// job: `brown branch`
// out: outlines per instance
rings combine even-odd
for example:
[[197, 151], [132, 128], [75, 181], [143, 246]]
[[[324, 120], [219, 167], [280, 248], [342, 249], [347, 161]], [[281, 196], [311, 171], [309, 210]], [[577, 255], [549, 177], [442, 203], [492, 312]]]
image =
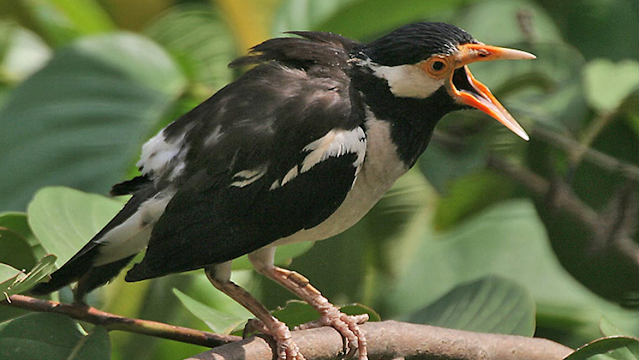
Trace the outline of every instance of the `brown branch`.
[[240, 340], [240, 337], [228, 335], [221, 335], [167, 324], [153, 321], [128, 318], [101, 311], [92, 307], [73, 304], [66, 304], [44, 300], [22, 295], [12, 295], [8, 299], [0, 301], [0, 305], [40, 312], [56, 313], [66, 315], [74, 319], [102, 326], [109, 330], [117, 330], [142, 334], [203, 346], [214, 347]]
[[[545, 360], [562, 359], [573, 351], [572, 349], [545, 339], [507, 335], [478, 333], [391, 321], [371, 322], [360, 325], [367, 339], [369, 358], [373, 360], [388, 360], [402, 358], [425, 359], [468, 360], [472, 359], [531, 360]], [[316, 329], [293, 331], [293, 338], [300, 348], [303, 355], [309, 360], [317, 360], [340, 359], [344, 358], [342, 337], [333, 328], [325, 327]], [[273, 344], [269, 338], [258, 336], [216, 348], [192, 357], [186, 360], [258, 360], [271, 359], [273, 355]]]
[[[373, 360], [418, 357], [428, 359], [464, 360], [469, 359], [494, 359], [513, 360], [517, 359], [544, 360], [561, 359], [573, 351], [571, 349], [548, 340], [506, 335], [478, 333], [390, 321], [363, 324], [362, 328], [368, 340], [369, 357]], [[230, 360], [260, 360], [273, 358], [274, 345], [271, 338], [263, 336], [256, 336], [242, 340], [235, 336], [225, 336], [144, 320], [126, 318], [101, 311], [94, 308], [65, 304], [43, 300], [21, 295], [14, 295], [0, 304], [33, 311], [60, 313], [75, 319], [103, 326], [110, 330], [120, 330], [216, 348], [195, 356], [189, 360], [225, 359]], [[316, 329], [293, 331], [293, 337], [307, 359], [343, 359], [343, 340], [340, 334], [330, 327]]]

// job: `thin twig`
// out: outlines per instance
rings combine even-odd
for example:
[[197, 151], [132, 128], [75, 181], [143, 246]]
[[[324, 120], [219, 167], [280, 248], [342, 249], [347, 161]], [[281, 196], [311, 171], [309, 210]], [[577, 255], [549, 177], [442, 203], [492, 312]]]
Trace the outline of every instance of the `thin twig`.
[[[539, 197], [544, 197], [548, 195], [552, 189], [549, 181], [527, 169], [495, 156], [490, 155], [487, 162], [488, 167], [498, 171], [524, 186], [530, 192]], [[556, 194], [557, 198], [553, 199], [554, 205], [567, 211], [580, 220], [583, 224], [594, 228], [597, 226], [598, 218], [596, 211], [582, 201], [572, 192], [565, 189], [566, 190]]]
[[561, 135], [555, 132], [544, 129], [540, 126], [534, 128], [532, 132], [534, 137], [537, 137], [548, 143], [565, 150], [569, 154], [573, 156], [577, 154], [579, 158], [592, 163], [611, 172], [615, 172], [620, 173], [630, 180], [639, 181], [639, 167], [633, 164], [619, 160], [611, 156], [587, 147], [572, 139], [566, 136]]
[[128, 318], [101, 311], [92, 307], [73, 304], [66, 304], [44, 300], [22, 295], [12, 295], [6, 300], [0, 301], [0, 305], [9, 306], [32, 311], [64, 314], [74, 319], [102, 326], [109, 330], [117, 330], [153, 336], [208, 347], [214, 347], [240, 340], [240, 337], [229, 335], [221, 335], [147, 320]]

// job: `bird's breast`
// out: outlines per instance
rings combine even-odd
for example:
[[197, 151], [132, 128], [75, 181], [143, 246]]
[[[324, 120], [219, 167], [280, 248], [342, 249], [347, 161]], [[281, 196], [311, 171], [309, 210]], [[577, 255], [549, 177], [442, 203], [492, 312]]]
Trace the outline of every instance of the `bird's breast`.
[[312, 228], [303, 230], [274, 242], [271, 246], [276, 246], [304, 241], [314, 241], [326, 239], [342, 232], [356, 224], [381, 198], [392, 186], [397, 179], [408, 171], [408, 167], [399, 157], [396, 146], [392, 141], [390, 134], [390, 122], [376, 119], [369, 111], [366, 122], [366, 154], [357, 177], [352, 188], [341, 205], [327, 220]]

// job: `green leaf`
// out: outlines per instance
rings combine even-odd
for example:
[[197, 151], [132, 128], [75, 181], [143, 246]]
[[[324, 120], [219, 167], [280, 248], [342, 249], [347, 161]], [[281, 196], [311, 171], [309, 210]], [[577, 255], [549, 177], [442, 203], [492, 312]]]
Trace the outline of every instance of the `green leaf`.
[[74, 349], [74, 353], [67, 360], [77, 360], [104, 359], [106, 360], [111, 359], [110, 352], [111, 354], [111, 346], [108, 331], [103, 327], [97, 325], [89, 334], [83, 338], [83, 344], [79, 343]]
[[133, 34], [118, 33], [86, 38], [58, 51], [47, 65], [13, 91], [0, 111], [0, 167], [11, 170], [0, 173], [0, 197], [4, 200], [0, 206], [4, 209], [22, 209], [36, 189], [50, 184], [65, 185], [104, 193], [112, 184], [122, 180], [127, 168], [139, 154], [140, 145], [181, 93], [184, 86], [184, 79], [174, 63], [163, 50], [149, 40]]
[[51, 58], [52, 52], [45, 42], [32, 32], [16, 25], [12, 26], [7, 30], [6, 22], [0, 21], [0, 32], [4, 32], [5, 37], [0, 38], [0, 82], [4, 81], [10, 84], [16, 84], [23, 81], [45, 65], [46, 62]]
[[[505, 46], [510, 44], [521, 43], [531, 40], [535, 42], [562, 42], [562, 37], [561, 33], [549, 15], [535, 1], [523, 0], [490, 0], [475, 3], [456, 13], [452, 22], [467, 31], [480, 41], [493, 45]], [[527, 34], [522, 28], [521, 15], [530, 16], [531, 26]], [[486, 21], [487, 17], [495, 21]]]
[[491, 172], [483, 171], [479, 171], [458, 179], [450, 184], [448, 189], [441, 197], [434, 216], [434, 225], [437, 230], [445, 230], [450, 229], [465, 219], [494, 204], [511, 196], [515, 189], [514, 185], [502, 177]]
[[199, 6], [182, 6], [173, 9], [153, 22], [145, 31], [149, 36], [163, 46], [173, 57], [177, 59], [183, 71], [195, 82], [208, 86], [206, 98], [214, 91], [224, 86], [232, 80], [233, 72], [226, 66], [236, 57], [236, 49], [233, 40], [233, 33], [222, 16], [209, 7]]
[[[291, 260], [305, 253], [313, 247], [314, 242], [307, 241], [303, 242], [281, 246], [277, 246], [275, 257], [275, 265], [286, 265], [290, 264]], [[232, 265], [232, 270], [245, 270], [254, 269], [248, 258], [246, 255], [233, 260]]]
[[207, 324], [213, 332], [220, 334], [229, 334], [241, 325], [246, 322], [247, 319], [219, 311], [204, 304], [194, 299], [177, 289], [173, 289], [174, 293], [186, 308], [195, 316]]
[[631, 93], [639, 88], [639, 62], [631, 60], [626, 60], [615, 63], [609, 60], [601, 59], [589, 61], [584, 70], [584, 73], [588, 103], [596, 110], [602, 112], [610, 112], [616, 110]]
[[48, 40], [57, 45], [61, 45], [73, 40], [81, 36], [115, 30], [115, 25], [108, 14], [100, 5], [98, 1], [92, 0], [47, 0], [49, 1], [26, 2], [25, 4], [29, 7], [34, 19], [38, 23], [37, 27]]
[[18, 276], [14, 282], [4, 292], [5, 296], [22, 293], [26, 292], [50, 274], [54, 269], [54, 265], [56, 258], [54, 255], [49, 255], [41, 259], [25, 276]]
[[92, 34], [100, 32], [110, 31], [115, 29], [115, 25], [112, 21], [108, 13], [101, 6], [99, 1], [91, 0], [50, 0], [50, 3], [62, 14], [66, 17], [68, 23], [72, 23], [74, 28], [78, 30], [82, 34]]
[[28, 219], [34, 233], [40, 240], [44, 248], [50, 253], [55, 254], [58, 258], [57, 263], [59, 267], [66, 262], [118, 213], [122, 207], [122, 203], [96, 194], [89, 194], [73, 189], [62, 187], [46, 187], [36, 193], [28, 208]]
[[[485, 148], [474, 143], [467, 142], [462, 148], [449, 148], [437, 141], [433, 139], [424, 153], [418, 160], [419, 170], [425, 175], [429, 182], [439, 193], [443, 193], [449, 190], [450, 183], [469, 174], [470, 174], [485, 166], [485, 162], [487, 153]], [[442, 121], [450, 123], [457, 114], [451, 114]], [[469, 113], [464, 113], [465, 117]]]
[[274, 26], [272, 30], [273, 36], [278, 36], [287, 31], [318, 30], [319, 23], [320, 24], [336, 14], [345, 6], [358, 0], [284, 0], [281, 5], [273, 22]]
[[102, 327], [96, 327], [88, 336], [77, 323], [64, 315], [45, 313], [29, 314], [0, 324], [0, 360], [39, 360], [43, 359], [54, 360], [110, 360], [110, 343], [108, 333]]
[[27, 218], [27, 214], [23, 212], [5, 212], [0, 214], [0, 226], [11, 230], [16, 233], [23, 238], [28, 240], [31, 245], [35, 245], [37, 242], [29, 226]]
[[[319, 319], [319, 313], [306, 302], [298, 300], [288, 300], [285, 306], [272, 311], [272, 314], [291, 328]], [[340, 307], [340, 311], [349, 315], [369, 314], [369, 321], [380, 321], [380, 316], [372, 309], [360, 304], [352, 304]]]
[[20, 269], [31, 269], [35, 264], [36, 260], [31, 247], [26, 239], [16, 232], [5, 227], [0, 226], [0, 263], [9, 264]]
[[0, 227], [4, 227], [17, 234], [28, 243], [31, 248], [31, 252], [34, 259], [38, 259], [44, 257], [47, 253], [33, 233], [28, 222], [27, 214], [22, 212], [7, 212], [3, 213], [0, 213]]
[[0, 295], [4, 296], [8, 292], [12, 285], [18, 279], [26, 277], [23, 272], [19, 270], [12, 267], [12, 266], [0, 263]]
[[490, 276], [458, 286], [432, 304], [414, 313], [408, 317], [410, 322], [478, 332], [493, 333], [527, 336], [532, 337], [535, 331], [535, 302], [526, 290], [516, 283], [501, 277]]
[[314, 30], [330, 31], [357, 39], [363, 39], [372, 35], [378, 35], [410, 22], [422, 21], [428, 16], [435, 16], [439, 13], [473, 2], [474, 0], [425, 1], [419, 0], [389, 1], [385, 0], [361, 0], [349, 2], [347, 6], [342, 7], [334, 16], [312, 28]]
[[386, 310], [389, 316], [411, 313], [428, 305], [458, 285], [487, 276], [496, 275], [524, 284], [539, 306], [538, 313], [560, 309], [564, 317], [583, 323], [584, 319], [589, 319], [596, 323], [600, 317], [591, 310], [602, 305], [600, 299], [583, 287], [562, 268], [549, 245], [544, 227], [538, 218], [534, 207], [528, 200], [509, 200], [490, 207], [477, 216], [467, 220], [444, 234], [433, 229], [429, 218], [417, 218], [407, 233], [403, 249], [395, 249], [389, 253], [390, 259], [386, 260], [394, 266], [392, 270], [393, 280], [380, 295], [388, 306]]
[[564, 360], [576, 360], [599, 359], [601, 358], [596, 355], [606, 355], [605, 359], [620, 359], [635, 360], [639, 358], [639, 339], [631, 337], [617, 336], [613, 336], [595, 340], [577, 349], [571, 354], [564, 358]]
[[633, 335], [628, 331], [622, 330], [614, 324], [606, 317], [602, 316], [599, 323], [599, 328], [603, 336], [609, 337], [612, 336], [628, 336]]

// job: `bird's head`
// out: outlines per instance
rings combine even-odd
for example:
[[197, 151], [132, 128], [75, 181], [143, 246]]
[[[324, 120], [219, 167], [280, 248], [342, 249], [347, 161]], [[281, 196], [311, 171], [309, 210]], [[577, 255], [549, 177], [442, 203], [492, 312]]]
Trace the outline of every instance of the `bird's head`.
[[497, 120], [523, 139], [528, 140], [528, 136], [525, 131], [493, 95], [487, 87], [473, 77], [467, 65], [474, 62], [507, 59], [535, 59], [534, 55], [523, 51], [486, 45], [477, 41], [469, 34], [456, 26], [444, 23], [423, 22], [408, 25], [398, 29], [379, 39], [365, 45], [354, 60], [357, 65], [369, 67], [374, 75], [387, 81], [390, 92], [396, 97], [405, 98], [426, 99], [442, 88], [446, 89], [448, 94], [461, 108], [468, 107], [479, 109]]

